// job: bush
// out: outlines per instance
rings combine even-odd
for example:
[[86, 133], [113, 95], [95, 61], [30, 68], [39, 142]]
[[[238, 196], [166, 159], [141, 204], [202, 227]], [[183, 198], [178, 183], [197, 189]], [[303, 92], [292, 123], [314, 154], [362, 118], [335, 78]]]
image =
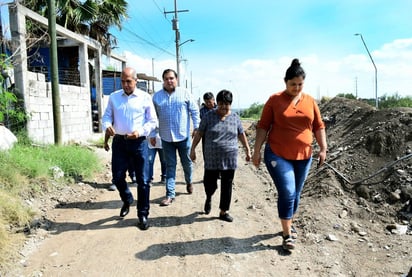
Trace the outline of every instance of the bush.
[[408, 96], [406, 97], [402, 97], [398, 94], [396, 93], [392, 96], [383, 95], [383, 96], [379, 98], [379, 107], [382, 108], [404, 107], [412, 107], [412, 97]]
[[0, 68], [1, 72], [0, 77], [0, 123], [4, 123], [5, 126], [12, 131], [16, 132], [24, 129], [28, 117], [25, 112], [23, 104], [23, 100], [18, 98], [11, 87], [7, 87], [7, 79], [9, 78], [6, 70], [5, 69], [9, 67], [5, 61], [5, 56], [0, 54]]
[[263, 108], [264, 104], [253, 103], [249, 108], [241, 112], [240, 116], [243, 118], [252, 119], [256, 119], [256, 120], [260, 118]]
[[356, 100], [356, 98], [353, 94], [349, 93], [340, 93], [342, 94], [338, 94], [337, 97], [342, 97], [344, 98]]

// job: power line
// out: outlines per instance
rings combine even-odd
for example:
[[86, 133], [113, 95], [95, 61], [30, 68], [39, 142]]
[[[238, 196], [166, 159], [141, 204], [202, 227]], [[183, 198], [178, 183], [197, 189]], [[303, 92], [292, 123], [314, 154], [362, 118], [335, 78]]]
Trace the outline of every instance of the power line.
[[158, 46], [154, 43], [145, 39], [134, 32], [128, 29], [124, 28], [125, 30], [129, 32], [135, 36], [139, 39], [151, 46], [157, 49], [174, 57], [176, 55]]
[[170, 22], [166, 17], [164, 13], [164, 10], [161, 9], [155, 0], [152, 0], [155, 5], [161, 14], [165, 16], [162, 16], [169, 24]]
[[[136, 16], [129, 14], [129, 18], [134, 20], [139, 23], [141, 23], [139, 25], [142, 30], [145, 34], [145, 36], [149, 38], [152, 42], [153, 41], [155, 40], [150, 36], [154, 34], [157, 35], [159, 34], [158, 29], [152, 28], [159, 25], [160, 24], [146, 24], [144, 23], [151, 21], [146, 17], [144, 12], [139, 12], [139, 8], [137, 7], [137, 3], [134, 1], [129, 1], [128, 3], [130, 11], [137, 11], [137, 15]], [[150, 27], [150, 30], [148, 31], [146, 27]], [[137, 26], [133, 26], [134, 28]]]
[[[175, 55], [176, 54], [172, 53], [165, 49], [157, 45], [153, 42], [146, 39], [139, 35], [135, 32], [128, 28], [124, 26], [122, 26], [122, 29], [130, 33], [131, 34], [135, 37], [142, 41], [146, 44], [161, 51], [161, 52], [165, 53], [174, 57]], [[97, 10], [91, 7], [85, 8], [87, 7], [81, 6], [77, 6], [81, 9], [82, 9], [87, 12], [92, 14], [96, 14], [97, 12]], [[154, 0], [153, 1], [161, 14], [163, 15], [163, 11], [161, 11], [157, 4], [156, 4]], [[166, 21], [170, 22], [166, 19]], [[125, 23], [125, 21], [122, 22]], [[129, 7], [129, 2], [128, 5]]]
[[[168, 54], [174, 57], [176, 55], [156, 45], [155, 43], [148, 40], [142, 37], [133, 31], [129, 29], [124, 26], [122, 26], [122, 30], [123, 29], [147, 44], [148, 45], [153, 47], [159, 50], [164, 53]], [[79, 6], [79, 7], [87, 12], [91, 13], [95, 13], [98, 12], [94, 9], [90, 7], [90, 9], [87, 8], [83, 6]], [[155, 1], [153, 0], [154, 3], [159, 10], [159, 11], [163, 16], [163, 13]], [[130, 7], [130, 3], [128, 1], [128, 7]], [[165, 20], [170, 23], [167, 19]]]

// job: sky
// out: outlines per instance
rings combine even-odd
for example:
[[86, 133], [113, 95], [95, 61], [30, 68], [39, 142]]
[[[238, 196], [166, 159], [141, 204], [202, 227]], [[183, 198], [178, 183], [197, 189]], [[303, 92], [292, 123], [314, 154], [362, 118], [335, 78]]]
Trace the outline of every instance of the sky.
[[[412, 96], [412, 20], [410, 15], [412, 1], [408, 0], [291, 0], [262, 0], [256, 1], [234, 0], [128, 0], [128, 18], [122, 23], [122, 29], [111, 28], [110, 32], [117, 38], [118, 45], [112, 52], [127, 59], [127, 65], [136, 68], [137, 72], [160, 78], [165, 68], [176, 69], [176, 53], [175, 32], [172, 28], [175, 1], [177, 5], [180, 36], [180, 83], [194, 94], [197, 99], [210, 90], [216, 95], [222, 89], [231, 90], [234, 96], [233, 108], [247, 108], [254, 103], [264, 104], [271, 94], [285, 90], [284, 75], [293, 58], [298, 58], [306, 73], [304, 91], [317, 99], [334, 96], [343, 93], [350, 93], [360, 98], [375, 98], [376, 90], [379, 97], [385, 95]], [[121, 66], [113, 59], [104, 59], [103, 64], [121, 70]], [[155, 84], [155, 90], [161, 89], [162, 83]], [[354, 36], [355, 32], [363, 35], [365, 46], [360, 36]], [[375, 91], [375, 75], [378, 83]]]
[[[179, 26], [181, 47], [180, 82], [198, 98], [208, 91], [215, 93], [223, 89], [229, 89], [234, 95], [234, 108], [246, 108], [255, 103], [263, 105], [271, 94], [284, 90], [284, 75], [293, 58], [298, 58], [306, 73], [304, 91], [317, 99], [324, 96], [333, 97], [341, 93], [351, 93], [360, 98], [375, 98], [375, 63], [378, 96], [388, 95], [412, 96], [412, 22], [410, 14], [412, 1], [408, 0], [344, 0], [304, 0], [284, 1], [262, 0], [258, 1], [176, 0]], [[135, 1], [129, 0], [129, 18], [124, 23], [121, 31], [114, 28], [110, 31], [118, 38], [118, 48], [114, 52], [127, 58], [128, 64], [141, 72], [160, 78], [162, 71], [167, 68], [176, 69], [176, 57], [175, 32], [172, 27], [174, 4], [174, 0], [147, 0]], [[161, 83], [155, 83], [155, 89], [161, 89]], [[360, 37], [356, 33], [362, 34], [366, 48]], [[371, 55], [373, 60], [369, 57], [366, 47]]]

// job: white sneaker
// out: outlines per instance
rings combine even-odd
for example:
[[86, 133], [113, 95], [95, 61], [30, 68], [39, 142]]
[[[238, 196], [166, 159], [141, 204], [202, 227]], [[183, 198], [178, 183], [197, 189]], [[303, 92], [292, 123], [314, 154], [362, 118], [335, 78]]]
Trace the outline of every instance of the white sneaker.
[[116, 185], [115, 184], [111, 184], [108, 190], [111, 191], [116, 191], [117, 189]]

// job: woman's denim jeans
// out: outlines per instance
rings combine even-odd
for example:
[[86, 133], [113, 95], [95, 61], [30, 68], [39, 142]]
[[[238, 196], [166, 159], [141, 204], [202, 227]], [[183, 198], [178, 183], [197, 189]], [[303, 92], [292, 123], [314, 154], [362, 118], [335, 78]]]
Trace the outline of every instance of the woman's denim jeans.
[[193, 165], [189, 155], [191, 146], [191, 140], [188, 138], [184, 140], [179, 142], [169, 142], [162, 140], [162, 145], [163, 151], [166, 161], [167, 168], [166, 169], [166, 197], [175, 198], [175, 186], [176, 170], [177, 160], [176, 151], [178, 152], [184, 172], [184, 176], [186, 184], [192, 184], [192, 169]]
[[309, 172], [312, 160], [312, 158], [305, 160], [287, 160], [278, 156], [273, 153], [268, 144], [267, 144], [264, 151], [264, 160], [267, 168], [274, 182], [278, 192], [278, 214], [281, 219], [292, 219], [297, 210], [299, 205], [301, 192], [303, 188], [305, 180]]

